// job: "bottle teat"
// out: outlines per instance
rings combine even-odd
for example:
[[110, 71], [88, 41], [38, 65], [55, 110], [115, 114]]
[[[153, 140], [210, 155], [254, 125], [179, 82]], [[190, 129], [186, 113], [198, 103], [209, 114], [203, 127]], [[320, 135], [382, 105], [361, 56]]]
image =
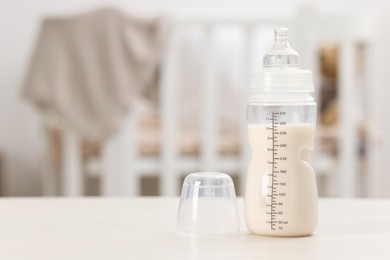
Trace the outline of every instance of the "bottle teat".
[[295, 50], [290, 47], [288, 40], [288, 28], [276, 28], [274, 32], [274, 45], [265, 55], [263, 59], [263, 67], [260, 69], [253, 72], [251, 87], [251, 91], [253, 95], [261, 95], [265, 93], [294, 93], [313, 92], [314, 90], [311, 71], [301, 69], [300, 64], [300, 56]]
[[274, 30], [274, 43], [273, 48], [269, 50], [266, 54], [263, 59], [263, 68], [278, 67], [295, 67], [300, 68], [300, 56], [295, 50], [290, 47], [288, 40], [288, 28], [279, 27]]

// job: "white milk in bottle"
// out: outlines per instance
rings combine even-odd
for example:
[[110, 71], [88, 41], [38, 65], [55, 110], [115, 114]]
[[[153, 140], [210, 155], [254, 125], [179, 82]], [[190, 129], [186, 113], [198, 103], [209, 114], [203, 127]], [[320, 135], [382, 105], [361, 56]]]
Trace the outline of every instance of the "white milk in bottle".
[[253, 233], [261, 235], [280, 236], [303, 236], [312, 234], [316, 228], [318, 215], [318, 198], [314, 171], [309, 162], [314, 143], [316, 112], [316, 103], [311, 95], [313, 88], [310, 71], [300, 69], [300, 61], [299, 56], [289, 45], [287, 39], [287, 29], [278, 27], [275, 31], [275, 41], [274, 46], [264, 57], [262, 69], [254, 72], [254, 76], [251, 86], [251, 97], [247, 107], [248, 133], [251, 156], [248, 171], [245, 198], [245, 218], [248, 229]]

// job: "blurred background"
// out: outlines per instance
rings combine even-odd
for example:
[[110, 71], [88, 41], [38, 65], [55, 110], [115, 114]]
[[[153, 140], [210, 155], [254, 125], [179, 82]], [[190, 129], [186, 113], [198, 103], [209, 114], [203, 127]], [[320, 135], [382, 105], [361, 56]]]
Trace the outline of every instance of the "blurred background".
[[239, 196], [243, 194], [248, 156], [245, 116], [245, 109], [251, 70], [260, 67], [263, 54], [273, 45], [273, 27], [288, 26], [291, 46], [300, 53], [303, 68], [312, 70], [316, 88], [315, 96], [318, 102], [318, 119], [316, 143], [311, 162], [316, 171], [320, 196], [353, 197], [389, 197], [390, 143], [389, 96], [390, 23], [389, 6], [385, 1], [296, 0], [290, 1], [228, 0], [166, 1], [150, 0], [114, 1], [94, 0], [35, 0], [0, 0], [0, 172], [0, 195], [5, 196], [169, 196], [178, 195], [184, 175], [197, 171], [223, 171], [233, 176]]

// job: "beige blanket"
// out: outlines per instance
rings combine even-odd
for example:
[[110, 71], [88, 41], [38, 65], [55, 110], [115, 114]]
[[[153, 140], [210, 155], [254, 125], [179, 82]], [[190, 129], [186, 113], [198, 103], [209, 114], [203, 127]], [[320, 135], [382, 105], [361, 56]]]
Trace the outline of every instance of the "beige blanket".
[[80, 134], [83, 138], [99, 141], [107, 137], [116, 130], [136, 98], [143, 97], [153, 100], [158, 93], [157, 89], [158, 71], [169, 30], [169, 20], [164, 16], [152, 18], [126, 15], [119, 11], [112, 9], [103, 9], [92, 12], [70, 17], [44, 19], [41, 30], [24, 85], [23, 94], [43, 111], [48, 111], [61, 118], [67, 126]]

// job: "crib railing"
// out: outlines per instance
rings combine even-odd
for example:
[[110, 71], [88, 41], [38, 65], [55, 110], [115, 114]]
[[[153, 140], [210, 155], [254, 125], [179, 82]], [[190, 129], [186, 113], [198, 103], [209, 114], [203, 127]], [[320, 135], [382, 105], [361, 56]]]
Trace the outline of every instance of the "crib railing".
[[[200, 93], [199, 118], [201, 129], [201, 147], [199, 157], [181, 155], [178, 151], [177, 138], [179, 134], [179, 106], [178, 87], [175, 81], [175, 73], [177, 49], [177, 40], [174, 33], [167, 50], [164, 64], [160, 89], [160, 111], [162, 138], [161, 156], [156, 158], [143, 158], [131, 149], [136, 145], [128, 143], [128, 155], [120, 158], [129, 158], [119, 162], [117, 157], [112, 159], [117, 161], [109, 163], [109, 165], [131, 164], [137, 162], [133, 168], [123, 167], [123, 173], [116, 172], [116, 175], [124, 177], [126, 185], [122, 186], [123, 190], [122, 194], [131, 195], [138, 195], [136, 184], [137, 178], [158, 171], [160, 175], [160, 187], [161, 195], [170, 196], [178, 194], [179, 178], [181, 174], [196, 171], [224, 171], [229, 173], [234, 172], [240, 174], [240, 180], [241, 190], [243, 190], [248, 156], [245, 119], [245, 109], [246, 95], [242, 95], [242, 120], [240, 132], [240, 154], [233, 156], [221, 156], [218, 152], [217, 146], [218, 134], [218, 95], [215, 76], [215, 58], [212, 41], [213, 34], [220, 26], [233, 25], [238, 26], [243, 33], [245, 45], [243, 59], [248, 81], [243, 82], [242, 90], [245, 94], [249, 85], [249, 76], [253, 58], [253, 47], [255, 30], [262, 27], [269, 28], [273, 25], [286, 24], [287, 21], [276, 19], [226, 19], [188, 18], [177, 19], [175, 27], [183, 28], [196, 25], [202, 29], [205, 41], [202, 60], [203, 67], [201, 84], [199, 88]], [[112, 178], [111, 166], [105, 169], [105, 188], [108, 179]], [[105, 194], [109, 196], [116, 187], [106, 188]], [[126, 142], [120, 141], [117, 145], [123, 147]], [[128, 129], [134, 133], [135, 125]], [[118, 146], [115, 150], [120, 150]]]
[[[211, 38], [215, 30], [224, 25], [234, 25], [239, 27], [244, 36], [243, 58], [247, 81], [243, 82], [242, 91], [247, 93], [253, 60], [255, 32], [260, 28], [271, 28], [279, 25], [288, 26], [298, 29], [304, 23], [309, 23], [299, 16], [286, 19], [263, 17], [248, 18], [244, 16], [239, 18], [227, 18], [191, 17], [179, 18], [175, 20], [175, 28], [196, 25], [203, 30], [205, 37], [205, 48], [203, 52], [203, 68], [200, 100], [201, 104], [199, 113], [201, 125], [201, 148], [199, 157], [187, 157], [179, 153], [178, 149], [177, 140], [179, 133], [179, 107], [178, 86], [175, 81], [175, 55], [180, 55], [177, 51], [177, 40], [174, 32], [166, 53], [164, 60], [159, 97], [160, 97], [160, 112], [162, 137], [160, 156], [154, 158], [141, 156], [137, 149], [137, 140], [136, 125], [137, 113], [131, 113], [119, 132], [105, 144], [101, 160], [102, 184], [102, 195], [126, 195], [133, 196], [140, 195], [139, 178], [158, 172], [160, 179], [160, 187], [161, 195], [168, 196], [178, 195], [179, 179], [181, 174], [199, 170], [206, 171], [216, 171], [235, 172], [239, 173], [241, 179], [240, 186], [243, 191], [249, 150], [247, 144], [245, 117], [245, 109], [246, 95], [242, 95], [242, 119], [240, 133], [241, 147], [238, 156], [221, 156], [218, 152], [217, 146], [218, 124], [217, 116], [218, 96], [215, 78], [215, 58]], [[67, 131], [63, 153], [64, 159], [62, 170], [64, 195], [69, 196], [83, 195], [83, 173], [77, 144], [78, 140], [77, 135]], [[354, 162], [353, 150], [356, 140], [355, 135], [350, 135], [341, 155], [342, 169], [346, 171], [346, 166]], [[303, 44], [305, 39], [295, 41], [303, 46], [295, 46], [300, 52], [307, 64], [312, 65], [316, 63], [315, 47]], [[342, 76], [342, 87], [348, 91], [353, 83], [349, 73], [353, 57], [346, 55], [341, 55], [342, 59], [348, 59], [339, 63], [343, 66], [340, 71], [349, 76], [348, 80]], [[340, 172], [341, 178], [348, 187], [348, 195], [352, 194], [351, 188], [354, 184], [354, 175], [350, 172]], [[51, 171], [46, 169], [45, 182], [45, 189], [49, 195], [52, 190], [49, 176]], [[343, 128], [353, 127], [354, 122], [347, 119], [350, 112], [342, 111], [342, 115], [347, 117], [343, 124]], [[307, 38], [319, 40], [322, 35], [313, 33]], [[348, 103], [342, 107], [348, 110]], [[339, 27], [346, 31], [347, 27]]]

